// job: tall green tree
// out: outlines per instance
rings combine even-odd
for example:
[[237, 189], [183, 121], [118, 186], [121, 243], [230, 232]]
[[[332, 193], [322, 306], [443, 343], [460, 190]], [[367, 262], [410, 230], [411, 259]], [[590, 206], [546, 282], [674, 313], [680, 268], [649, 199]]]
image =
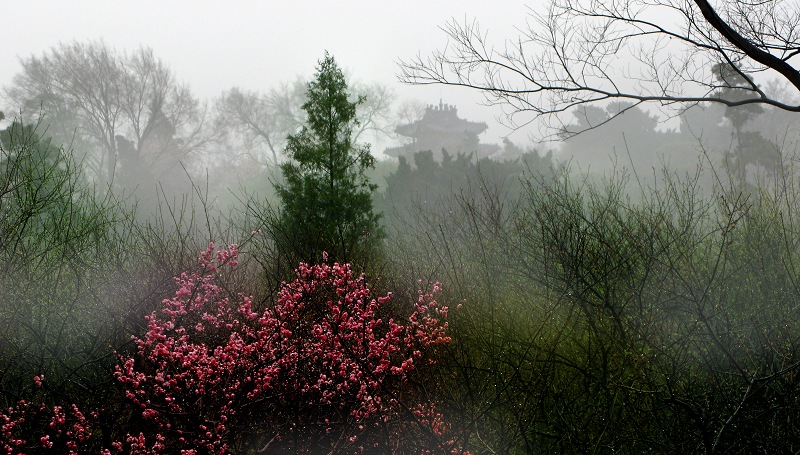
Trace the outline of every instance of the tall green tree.
[[358, 126], [357, 108], [366, 101], [362, 96], [352, 103], [348, 98], [348, 88], [344, 75], [332, 56], [326, 52], [324, 59], [319, 63], [314, 80], [308, 84], [307, 101], [302, 107], [307, 117], [307, 123], [298, 135], [288, 135], [286, 153], [290, 160], [281, 166], [285, 183], [275, 185], [281, 203], [280, 226], [287, 248], [299, 259], [310, 262], [319, 260], [323, 252], [327, 252], [332, 259], [340, 261], [364, 260], [373, 253], [383, 235], [378, 216], [373, 210], [372, 194], [377, 186], [370, 183], [364, 172], [375, 165], [368, 144], [354, 144], [353, 133]]

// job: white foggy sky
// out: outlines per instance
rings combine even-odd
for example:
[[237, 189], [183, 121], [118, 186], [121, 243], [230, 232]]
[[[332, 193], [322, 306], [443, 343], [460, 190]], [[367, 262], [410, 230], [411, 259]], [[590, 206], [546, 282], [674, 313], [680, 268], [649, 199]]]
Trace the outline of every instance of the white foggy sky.
[[[498, 42], [518, 34], [514, 27], [524, 25], [528, 7], [518, 0], [463, 0], [435, 1], [429, 0], [361, 1], [194, 1], [142, 0], [124, 2], [103, 0], [41, 1], [0, 0], [0, 86], [6, 87], [20, 69], [19, 58], [41, 53], [60, 42], [103, 39], [109, 45], [118, 49], [133, 49], [143, 46], [152, 47], [156, 55], [168, 63], [179, 79], [188, 84], [200, 99], [211, 100], [225, 90], [237, 86], [251, 90], [264, 91], [301, 75], [310, 78], [319, 59], [327, 49], [353, 78], [367, 82], [377, 81], [392, 87], [400, 100], [416, 100], [426, 103], [438, 103], [440, 97], [445, 103], [458, 105], [460, 115], [474, 121], [486, 121], [491, 127], [482, 137], [485, 142], [497, 142], [509, 131], [492, 121], [499, 111], [475, 105], [482, 99], [477, 93], [455, 88], [407, 86], [396, 82], [397, 60], [408, 60], [420, 53], [425, 56], [445, 45], [447, 36], [438, 28], [452, 18], [462, 21], [476, 18], [492, 40]], [[518, 143], [527, 143], [526, 133], [519, 131], [510, 137]], [[526, 2], [531, 7], [546, 5], [543, 0]]]

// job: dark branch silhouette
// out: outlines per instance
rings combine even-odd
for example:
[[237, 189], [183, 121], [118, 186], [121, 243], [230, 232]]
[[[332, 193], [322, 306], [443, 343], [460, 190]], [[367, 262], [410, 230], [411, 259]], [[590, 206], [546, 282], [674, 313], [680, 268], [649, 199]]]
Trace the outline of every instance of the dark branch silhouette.
[[[715, 7], [705, 0], [686, 2], [674, 0], [643, 1], [639, 0], [553, 0], [548, 10], [531, 10], [528, 22], [517, 38], [509, 38], [500, 46], [491, 43], [477, 21], [451, 22], [442, 27], [449, 38], [448, 46], [426, 58], [419, 56], [412, 60], [400, 62], [400, 80], [413, 84], [441, 84], [473, 88], [485, 93], [487, 104], [505, 106], [509, 125], [517, 128], [538, 119], [543, 119], [551, 136], [563, 137], [565, 133], [563, 114], [580, 105], [619, 100], [658, 104], [666, 111], [682, 110], [699, 103], [711, 102], [733, 107], [757, 104], [800, 113], [800, 73], [794, 60], [800, 51], [800, 9], [795, 3], [774, 1], [752, 2], [731, 2]], [[736, 89], [742, 96], [719, 96], [729, 85], [715, 76], [714, 67], [721, 64], [733, 68], [748, 83]], [[797, 91], [777, 93], [769, 92], [768, 77], [786, 80]]]

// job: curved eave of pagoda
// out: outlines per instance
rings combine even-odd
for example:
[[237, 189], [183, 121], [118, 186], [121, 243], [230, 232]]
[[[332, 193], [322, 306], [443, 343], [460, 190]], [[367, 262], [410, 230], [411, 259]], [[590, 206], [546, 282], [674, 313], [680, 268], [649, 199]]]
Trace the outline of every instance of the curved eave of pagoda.
[[417, 129], [418, 129], [417, 125], [418, 121], [411, 124], [400, 125], [395, 128], [395, 132], [406, 137], [415, 137], [417, 133]]
[[391, 147], [384, 149], [384, 154], [388, 156], [397, 158], [398, 157], [407, 153], [408, 151], [408, 147], [406, 146], [394, 146], [396, 147]]
[[418, 121], [410, 124], [396, 126], [395, 132], [406, 137], [418, 137], [421, 132], [425, 131], [441, 133], [459, 134], [466, 133], [478, 135], [485, 131], [488, 127], [486, 123], [480, 122], [472, 122], [466, 121], [453, 125], [421, 124], [423, 123]]

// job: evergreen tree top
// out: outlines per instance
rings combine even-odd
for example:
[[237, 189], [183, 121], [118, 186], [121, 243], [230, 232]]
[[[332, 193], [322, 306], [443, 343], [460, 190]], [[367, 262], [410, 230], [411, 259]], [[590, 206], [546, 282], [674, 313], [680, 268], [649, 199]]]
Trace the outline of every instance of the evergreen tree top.
[[357, 124], [357, 109], [364, 97], [351, 101], [344, 75], [332, 56], [326, 52], [324, 59], [320, 61], [314, 79], [308, 84], [307, 101], [302, 107], [307, 115], [306, 125], [299, 134], [288, 136], [286, 151], [289, 160], [281, 165], [284, 183], [275, 186], [282, 204], [281, 217], [282, 231], [288, 233], [287, 244], [300, 255], [299, 259], [308, 262], [318, 260], [324, 250], [334, 259], [346, 262], [356, 256], [369, 257], [383, 235], [378, 215], [373, 212], [372, 193], [377, 186], [370, 183], [364, 171], [375, 165], [368, 145], [354, 145], [353, 132]]
[[302, 107], [307, 113], [309, 129], [320, 132], [330, 130], [332, 117], [337, 125], [348, 124], [358, 124], [356, 117], [356, 108], [364, 99], [360, 99], [354, 103], [348, 100], [348, 87], [343, 73], [336, 63], [334, 58], [326, 51], [324, 59], [320, 61], [314, 78], [308, 85], [308, 99]]

